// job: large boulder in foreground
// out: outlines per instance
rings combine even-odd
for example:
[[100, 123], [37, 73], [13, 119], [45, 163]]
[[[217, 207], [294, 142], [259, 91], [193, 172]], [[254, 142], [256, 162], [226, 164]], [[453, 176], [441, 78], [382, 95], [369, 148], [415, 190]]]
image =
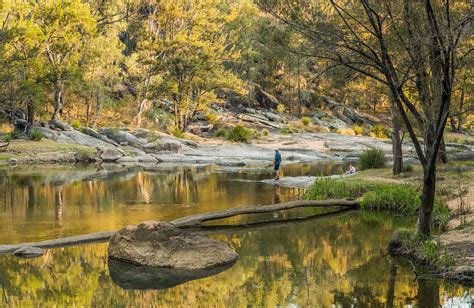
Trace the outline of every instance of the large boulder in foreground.
[[144, 222], [136, 226], [128, 226], [115, 233], [110, 240], [108, 252], [109, 258], [134, 264], [183, 270], [209, 270], [220, 266], [235, 263], [239, 256], [236, 252], [224, 244], [206, 237], [184, 231], [169, 223], [163, 222]]

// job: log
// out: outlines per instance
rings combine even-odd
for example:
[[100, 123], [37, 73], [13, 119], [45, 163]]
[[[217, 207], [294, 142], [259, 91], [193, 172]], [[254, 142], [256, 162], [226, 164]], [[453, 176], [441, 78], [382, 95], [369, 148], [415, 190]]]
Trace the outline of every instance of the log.
[[107, 241], [116, 231], [107, 231], [105, 232], [101, 232], [90, 234], [81, 235], [62, 238], [50, 240], [39, 242], [25, 243], [6, 245], [0, 245], [0, 255], [10, 254], [22, 247], [27, 246], [42, 248], [50, 248], [70, 246], [82, 244], [87, 243]]
[[194, 227], [196, 226], [182, 227], [188, 230], [203, 235], [219, 233], [220, 234], [236, 234], [244, 232], [250, 232], [264, 230], [264, 231], [301, 223], [308, 223], [351, 215], [358, 211], [350, 208], [343, 208], [343, 209], [326, 213], [288, 219], [265, 221], [245, 224], [235, 225], [220, 225], [202, 226]]
[[188, 216], [174, 220], [170, 222], [176, 226], [181, 227], [198, 225], [206, 221], [216, 220], [246, 214], [255, 214], [272, 212], [307, 207], [326, 207], [337, 206], [349, 208], [357, 208], [360, 204], [360, 200], [334, 199], [328, 200], [301, 200], [284, 203], [273, 204], [269, 205], [244, 207], [240, 208], [234, 208], [222, 211], [207, 212]]
[[[176, 226], [182, 228], [186, 228], [199, 226], [202, 222], [226, 218], [239, 215], [265, 213], [287, 210], [306, 207], [330, 207], [334, 206], [346, 208], [355, 208], [359, 206], [361, 200], [336, 199], [332, 200], [323, 200], [319, 201], [311, 200], [300, 200], [291, 202], [267, 205], [236, 208], [220, 211], [209, 212], [187, 216], [170, 222]], [[77, 245], [81, 244], [106, 241], [117, 231], [105, 231], [96, 233], [68, 237], [38, 242], [13, 244], [9, 245], [0, 245], [0, 255], [11, 254], [18, 249], [22, 247], [27, 246], [42, 248], [53, 248]], [[259, 223], [261, 224], [272, 223], [271, 221]], [[299, 218], [300, 221], [306, 218]], [[310, 217], [314, 219], [315, 215]], [[242, 228], [242, 226], [235, 228]]]

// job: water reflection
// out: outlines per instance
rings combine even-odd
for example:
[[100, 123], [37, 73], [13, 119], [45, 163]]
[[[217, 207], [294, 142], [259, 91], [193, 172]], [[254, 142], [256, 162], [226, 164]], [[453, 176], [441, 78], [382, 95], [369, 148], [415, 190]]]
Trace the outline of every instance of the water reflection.
[[180, 270], [168, 268], [145, 266], [140, 266], [128, 263], [113, 260], [109, 258], [108, 263], [109, 274], [112, 281], [123, 289], [134, 290], [159, 290], [171, 288], [192, 280], [200, 279], [214, 275], [229, 269], [234, 265], [232, 264], [217, 267], [207, 270]]
[[261, 169], [257, 172], [225, 173], [216, 173], [214, 167], [190, 167], [168, 166], [120, 168], [109, 166], [79, 168], [67, 167], [51, 167], [47, 169], [33, 169], [28, 167], [0, 170], [0, 244], [35, 241], [92, 232], [117, 229], [125, 225], [147, 220], [170, 220], [183, 216], [205, 211], [220, 210], [231, 207], [278, 202], [296, 198], [298, 194], [298, 189], [278, 188], [255, 182], [261, 179], [273, 176], [270, 169]]
[[395, 306], [416, 305], [420, 307], [437, 307], [430, 304], [468, 303], [468, 295], [474, 290], [456, 285], [448, 285], [415, 280], [412, 267], [402, 262], [395, 263], [385, 253], [386, 243], [394, 227], [404, 225], [404, 220], [382, 215], [361, 215], [355, 212], [320, 220], [276, 226], [270, 229], [260, 228], [234, 233], [214, 234], [212, 238], [225, 242], [239, 253], [240, 259], [232, 268], [217, 275], [192, 281], [162, 290], [149, 290], [170, 286], [171, 281], [162, 281], [152, 272], [135, 272], [128, 269], [118, 268], [107, 262], [107, 243], [48, 250], [43, 257], [32, 260], [23, 260], [10, 256], [0, 257], [0, 289], [4, 304], [25, 306], [41, 303], [45, 305], [78, 306], [174, 306], [229, 307], [253, 306], [268, 307], [295, 305], [313, 307], [337, 305], [344, 307], [354, 304], [358, 306]]
[[[0, 256], [0, 306], [166, 306], [233, 307], [250, 306], [269, 307], [295, 305], [311, 307], [346, 306], [389, 306], [397, 307], [415, 305], [422, 307], [453, 304], [468, 306], [474, 290], [454, 284], [449, 285], [416, 280], [412, 269], [408, 264], [390, 259], [386, 254], [386, 246], [395, 227], [405, 226], [415, 223], [404, 218], [389, 215], [350, 211], [328, 214], [319, 208], [282, 212], [278, 218], [266, 214], [247, 221], [238, 216], [225, 222], [236, 225], [226, 229], [216, 223], [197, 231], [224, 242], [240, 254], [240, 260], [231, 268], [214, 276], [190, 281], [162, 291], [156, 275], [135, 274], [108, 263], [106, 243], [47, 250], [41, 258], [24, 260], [11, 256]], [[261, 184], [255, 181], [272, 175], [271, 169], [261, 171], [219, 172], [209, 167], [179, 168], [173, 167], [116, 169], [113, 165], [103, 169], [58, 167], [46, 170], [11, 169], [0, 171], [0, 243], [31, 241], [110, 229], [117, 229], [127, 224], [148, 220], [169, 220], [194, 213], [254, 204], [265, 204], [293, 199], [299, 194], [298, 190]], [[311, 166], [297, 166], [287, 169], [285, 174], [310, 172]], [[126, 280], [130, 277], [138, 277], [141, 282]], [[335, 172], [331, 167], [325, 166], [320, 169]], [[264, 220], [274, 220], [271, 224], [260, 224]]]

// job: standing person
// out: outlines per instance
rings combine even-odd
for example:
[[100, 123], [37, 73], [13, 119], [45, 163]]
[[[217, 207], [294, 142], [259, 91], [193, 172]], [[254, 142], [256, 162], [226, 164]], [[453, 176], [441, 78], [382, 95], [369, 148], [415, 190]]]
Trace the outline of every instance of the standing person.
[[278, 180], [279, 180], [280, 171], [280, 167], [281, 161], [282, 160], [281, 155], [278, 149], [276, 147], [275, 151], [274, 164], [274, 169], [276, 177], [275, 176], [275, 181]]

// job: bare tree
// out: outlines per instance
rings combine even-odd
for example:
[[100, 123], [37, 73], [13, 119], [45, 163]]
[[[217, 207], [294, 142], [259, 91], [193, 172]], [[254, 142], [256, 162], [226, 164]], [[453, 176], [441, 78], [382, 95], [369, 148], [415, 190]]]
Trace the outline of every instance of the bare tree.
[[424, 170], [422, 200], [417, 227], [419, 233], [427, 236], [431, 235], [431, 225], [436, 183], [436, 165], [450, 108], [452, 92], [454, 87], [458, 58], [466, 55], [459, 55], [459, 46], [472, 29], [473, 17], [472, 5], [470, 1], [458, 1], [452, 6], [450, 1], [410, 0], [396, 1], [389, 0], [373, 1], [365, 0], [343, 1], [330, 0], [324, 3], [301, 1], [297, 2], [288, 0], [260, 0], [259, 5], [265, 11], [286, 24], [310, 42], [308, 50], [294, 51], [325, 61], [329, 67], [344, 66], [381, 83], [387, 87]]

